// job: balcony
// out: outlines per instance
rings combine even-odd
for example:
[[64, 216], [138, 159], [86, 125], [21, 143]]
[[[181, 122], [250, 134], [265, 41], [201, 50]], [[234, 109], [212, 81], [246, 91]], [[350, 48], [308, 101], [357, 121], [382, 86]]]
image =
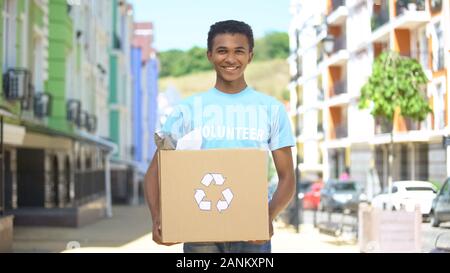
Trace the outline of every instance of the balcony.
[[396, 4], [396, 16], [393, 20], [393, 29], [407, 29], [411, 30], [416, 28], [429, 22], [431, 18], [430, 13], [425, 10], [425, 4], [424, 0], [399, 0]]
[[430, 6], [431, 12], [436, 13], [440, 12], [442, 10], [442, 6], [443, 2], [442, 0], [431, 0], [430, 2]]
[[342, 25], [345, 21], [348, 15], [348, 10], [345, 4], [345, 0], [333, 0], [332, 2], [332, 6], [330, 12], [326, 18], [327, 24], [332, 25]]
[[347, 49], [346, 48], [346, 36], [344, 35], [338, 36], [340, 37], [335, 38], [334, 44], [332, 52], [332, 54], [341, 50]]
[[390, 19], [389, 16], [389, 11], [387, 8], [383, 8], [378, 12], [374, 12], [371, 19], [371, 24], [372, 32], [376, 31], [378, 29], [382, 26], [388, 23]]
[[409, 12], [421, 11], [425, 11], [425, 1], [423, 0], [398, 0], [396, 3], [396, 16], [399, 16]]
[[378, 117], [376, 117], [375, 120], [375, 134], [387, 134], [391, 132], [392, 130], [392, 122], [390, 122], [384, 118]]
[[406, 128], [409, 131], [414, 130], [418, 130], [422, 129], [421, 126], [420, 122], [412, 119], [413, 118], [406, 118], [405, 116], [404, 120]]

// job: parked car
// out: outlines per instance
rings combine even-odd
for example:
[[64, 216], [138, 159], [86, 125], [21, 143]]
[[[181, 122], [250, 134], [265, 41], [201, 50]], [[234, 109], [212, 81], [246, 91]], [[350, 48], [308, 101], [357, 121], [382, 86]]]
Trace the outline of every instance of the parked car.
[[433, 227], [437, 227], [443, 222], [450, 221], [450, 178], [448, 178], [434, 199], [432, 205], [430, 215], [430, 222]]
[[361, 188], [356, 181], [348, 180], [331, 180], [326, 183], [321, 191], [320, 196], [320, 201], [319, 210], [324, 211], [341, 211], [348, 210], [351, 212], [356, 212], [358, 208], [360, 202], [366, 201], [366, 197]]
[[429, 216], [433, 199], [436, 197], [436, 187], [432, 183], [425, 181], [397, 181], [392, 184], [391, 190], [376, 196], [372, 199], [372, 207], [391, 209], [394, 210], [399, 210], [403, 209], [407, 211], [414, 211], [416, 205], [420, 205], [421, 212], [425, 219]]
[[325, 183], [315, 182], [310, 185], [310, 187], [304, 192], [303, 203], [303, 207], [304, 209], [317, 210], [319, 206], [320, 202], [320, 193]]

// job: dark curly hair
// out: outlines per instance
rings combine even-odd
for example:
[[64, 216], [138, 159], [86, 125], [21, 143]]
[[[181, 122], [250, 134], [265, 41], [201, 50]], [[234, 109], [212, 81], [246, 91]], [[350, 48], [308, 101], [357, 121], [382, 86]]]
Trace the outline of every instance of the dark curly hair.
[[254, 43], [253, 32], [250, 26], [242, 21], [230, 20], [222, 21], [212, 24], [208, 33], [207, 45], [208, 51], [212, 51], [213, 41], [216, 36], [220, 34], [236, 34], [236, 33], [245, 35], [247, 38], [249, 43], [250, 51], [253, 51]]

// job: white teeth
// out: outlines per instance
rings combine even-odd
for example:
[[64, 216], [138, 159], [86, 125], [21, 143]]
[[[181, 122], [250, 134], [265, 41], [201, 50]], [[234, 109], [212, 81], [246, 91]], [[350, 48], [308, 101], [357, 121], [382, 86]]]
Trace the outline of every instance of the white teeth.
[[238, 67], [224, 67], [225, 70], [230, 71], [236, 70]]

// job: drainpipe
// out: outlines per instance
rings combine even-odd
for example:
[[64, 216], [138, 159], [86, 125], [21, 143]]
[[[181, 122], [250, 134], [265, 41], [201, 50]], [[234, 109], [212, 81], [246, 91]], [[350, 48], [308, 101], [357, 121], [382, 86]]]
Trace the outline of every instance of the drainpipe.
[[111, 151], [106, 152], [105, 161], [105, 169], [104, 167], [105, 173], [105, 181], [106, 201], [106, 216], [109, 218], [113, 217], [112, 210], [111, 189], [111, 174], [110, 163]]

